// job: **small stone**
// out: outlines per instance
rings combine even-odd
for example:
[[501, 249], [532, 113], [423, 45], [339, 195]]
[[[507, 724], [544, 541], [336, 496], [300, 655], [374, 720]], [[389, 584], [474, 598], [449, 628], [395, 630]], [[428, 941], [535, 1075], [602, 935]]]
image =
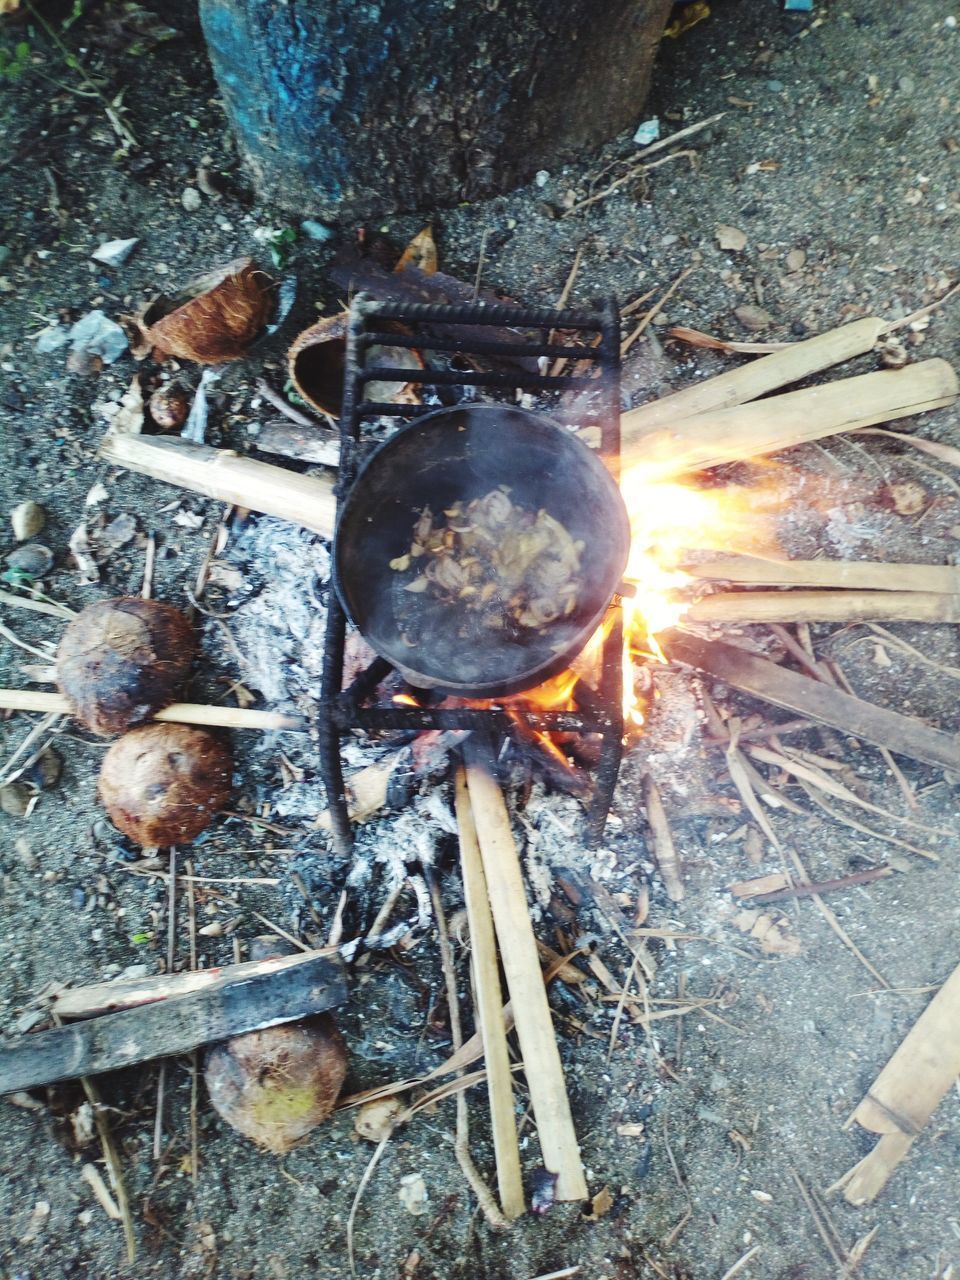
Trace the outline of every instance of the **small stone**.
[[911, 95], [915, 92], [916, 86], [915, 82], [911, 76], [903, 76], [898, 80], [897, 85], [900, 92], [907, 96]]
[[37, 535], [44, 527], [46, 515], [44, 508], [35, 501], [27, 500], [17, 505], [13, 510], [10, 517], [15, 539], [19, 542], [27, 541]]
[[927, 493], [921, 485], [913, 481], [904, 481], [889, 485], [888, 490], [890, 501], [897, 514], [907, 517], [919, 514], [927, 507], [929, 500]]
[[654, 117], [642, 122], [638, 127], [633, 137], [633, 142], [640, 146], [646, 146], [651, 144], [657, 140], [660, 136], [660, 123], [658, 117]]
[[944, 27], [949, 30], [956, 30], [958, 25], [958, 20], [956, 16], [952, 15], [948, 15], [944, 20]]
[[9, 816], [19, 818], [26, 816], [32, 799], [30, 790], [24, 783], [14, 782], [0, 787], [0, 810]]
[[38, 859], [32, 848], [29, 840], [25, 836], [21, 836], [16, 839], [14, 847], [16, 854], [24, 868], [28, 870], [35, 870], [38, 864]]
[[135, 247], [139, 242], [138, 238], [111, 240], [103, 243], [90, 255], [93, 259], [111, 267], [118, 268], [126, 262]]
[[747, 234], [738, 228], [725, 224], [719, 224], [715, 232], [719, 247], [723, 250], [729, 251], [740, 252], [746, 247], [748, 239]]
[[58, 782], [62, 772], [63, 763], [59, 754], [52, 748], [48, 747], [31, 766], [26, 775], [33, 784], [40, 790], [50, 789]]
[[767, 82], [767, 88], [770, 92], [781, 93], [784, 91], [785, 87], [784, 83], [775, 79]]
[[806, 253], [800, 249], [793, 249], [786, 255], [786, 264], [788, 271], [794, 272], [801, 271], [806, 261]]
[[202, 197], [200, 191], [193, 187], [186, 187], [181, 194], [181, 202], [184, 209], [188, 212], [196, 212], [202, 207]]
[[6, 557], [6, 562], [9, 568], [33, 578], [41, 578], [49, 571], [54, 562], [54, 555], [49, 549], [41, 544], [31, 543], [15, 550]]
[[765, 329], [774, 323], [773, 317], [762, 307], [751, 304], [745, 304], [735, 309], [734, 314], [739, 323], [748, 331], [757, 331]]
[[535, 176], [535, 183], [537, 187], [541, 188], [545, 187], [550, 178], [550, 172], [545, 170], [539, 170]]
[[301, 229], [309, 239], [322, 243], [331, 239], [335, 233], [332, 230], [316, 220], [310, 219], [303, 219], [300, 224]]
[[398, 1195], [402, 1205], [410, 1213], [415, 1216], [421, 1216], [427, 1212], [429, 1206], [427, 1189], [422, 1174], [418, 1173], [404, 1175], [400, 1180], [400, 1185]]

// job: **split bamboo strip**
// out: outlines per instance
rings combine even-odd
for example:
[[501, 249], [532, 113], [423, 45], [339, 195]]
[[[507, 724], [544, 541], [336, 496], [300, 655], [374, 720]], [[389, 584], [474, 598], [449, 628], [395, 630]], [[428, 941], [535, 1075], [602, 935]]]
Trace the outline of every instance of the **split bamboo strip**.
[[695, 415], [748, 402], [779, 388], [794, 383], [822, 370], [868, 352], [873, 348], [885, 326], [885, 322], [876, 318], [865, 318], [786, 347], [782, 350], [627, 412], [621, 419], [622, 442], [627, 449], [644, 435], [656, 429]]
[[136, 435], [107, 435], [101, 444], [100, 457], [111, 464], [229, 503], [290, 521], [329, 538], [333, 536], [336, 508], [332, 477], [307, 476], [227, 451], [181, 441]]
[[562, 1201], [586, 1199], [587, 1188], [558, 1049], [523, 882], [519, 858], [502, 792], [476, 744], [470, 739], [465, 745], [467, 784], [488, 892], [545, 1168], [557, 1175], [556, 1198]]
[[874, 591], [917, 592], [960, 594], [960, 568], [948, 565], [822, 560], [779, 561], [744, 555], [735, 555], [695, 564], [684, 564], [680, 567], [693, 578], [742, 584], [819, 588], [839, 588]]
[[704, 597], [687, 608], [683, 615], [683, 622], [722, 623], [905, 621], [936, 623], [960, 622], [960, 596], [920, 591], [786, 590], [767, 592], [724, 592]]
[[[308, 728], [307, 721], [299, 717], [270, 711], [203, 704], [174, 703], [154, 713], [153, 720], [225, 728], [305, 732]], [[62, 694], [37, 691], [0, 688], [0, 710], [35, 711], [58, 714], [71, 714], [72, 708], [70, 703]]]
[[525, 1206], [514, 1103], [511, 1067], [508, 1053], [493, 922], [465, 773], [461, 766], [455, 777], [455, 805], [465, 900], [468, 918], [474, 982], [476, 991], [476, 1014], [483, 1042], [500, 1203], [504, 1216], [511, 1221], [525, 1212]]
[[761, 400], [673, 421], [669, 426], [647, 433], [625, 437], [622, 463], [625, 471], [634, 467], [642, 479], [652, 482], [730, 462], [777, 452], [803, 443], [949, 405], [956, 400], [960, 386], [953, 368], [943, 359], [930, 359], [899, 370], [883, 370]]
[[960, 1074], [960, 965], [949, 976], [881, 1072], [844, 1127], [850, 1128], [854, 1121], [870, 1131], [883, 1135], [875, 1148], [836, 1183], [851, 1204], [861, 1205], [875, 1198]]
[[843, 733], [923, 762], [955, 773], [960, 772], [960, 741], [952, 735], [932, 728], [919, 720], [871, 703], [729, 644], [705, 640], [676, 630], [661, 635], [660, 640], [669, 659], [686, 663], [743, 692], [837, 729]]

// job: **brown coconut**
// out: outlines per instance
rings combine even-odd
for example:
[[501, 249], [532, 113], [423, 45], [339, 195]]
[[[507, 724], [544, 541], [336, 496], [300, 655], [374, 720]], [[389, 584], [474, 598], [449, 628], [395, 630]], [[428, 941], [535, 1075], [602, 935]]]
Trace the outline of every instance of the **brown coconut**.
[[194, 632], [186, 616], [172, 605], [133, 597], [98, 602], [85, 608], [65, 629], [56, 655], [57, 682], [78, 720], [100, 736], [120, 733], [149, 719], [154, 713], [176, 700], [189, 672], [195, 649]]
[[99, 795], [114, 825], [134, 842], [146, 847], [167, 846], [188, 842], [208, 826], [219, 809], [225, 804], [231, 791], [232, 759], [229, 750], [214, 734], [190, 726], [173, 723], [155, 723], [130, 731], [113, 744], [103, 760], [99, 781]]
[[[290, 378], [299, 395], [310, 405], [325, 414], [338, 418], [341, 412], [346, 351], [348, 313], [344, 311], [320, 320], [299, 334], [288, 350], [288, 369]], [[366, 363], [414, 370], [423, 368], [423, 361], [418, 352], [408, 348], [385, 346], [373, 346], [367, 350]], [[365, 398], [378, 401], [391, 401], [399, 398], [408, 384], [404, 382], [374, 382], [366, 385]]]
[[323, 1014], [303, 1020], [242, 1035], [212, 1047], [205, 1062], [205, 1079], [213, 1107], [226, 1122], [263, 1148], [276, 1153], [286, 1153], [332, 1112], [348, 1069], [346, 1047], [333, 1019]]
[[142, 326], [144, 338], [154, 347], [154, 356], [159, 359], [174, 356], [204, 364], [217, 364], [241, 358], [263, 328], [274, 305], [273, 280], [248, 258], [239, 258], [193, 282], [185, 291], [192, 296], [185, 302], [153, 322]]

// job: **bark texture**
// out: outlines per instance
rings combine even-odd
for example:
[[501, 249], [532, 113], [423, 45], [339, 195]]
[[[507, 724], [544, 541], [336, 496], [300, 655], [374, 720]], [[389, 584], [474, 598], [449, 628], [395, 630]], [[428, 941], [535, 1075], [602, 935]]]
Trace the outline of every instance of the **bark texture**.
[[201, 0], [200, 11], [213, 65], [242, 152], [263, 197], [288, 210], [332, 220], [347, 220], [491, 196], [526, 181], [537, 171], [581, 154], [638, 121], [671, 0], [436, 0], [363, 2], [356, 0]]

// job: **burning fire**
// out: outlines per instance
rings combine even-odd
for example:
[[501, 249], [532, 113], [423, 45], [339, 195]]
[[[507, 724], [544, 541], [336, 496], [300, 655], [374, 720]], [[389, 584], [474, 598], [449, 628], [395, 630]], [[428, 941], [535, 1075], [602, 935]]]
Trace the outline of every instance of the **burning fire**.
[[745, 487], [706, 488], [691, 484], [651, 480], [640, 467], [623, 474], [621, 488], [631, 522], [631, 547], [624, 579], [634, 590], [634, 594], [623, 598], [624, 634], [623, 678], [625, 719], [628, 724], [643, 725], [643, 713], [634, 688], [635, 660], [665, 660], [656, 636], [681, 621], [687, 602], [681, 593], [697, 581], [678, 566], [692, 553], [703, 551], [776, 556], [779, 548], [773, 531], [772, 516], [777, 499], [771, 482]]

